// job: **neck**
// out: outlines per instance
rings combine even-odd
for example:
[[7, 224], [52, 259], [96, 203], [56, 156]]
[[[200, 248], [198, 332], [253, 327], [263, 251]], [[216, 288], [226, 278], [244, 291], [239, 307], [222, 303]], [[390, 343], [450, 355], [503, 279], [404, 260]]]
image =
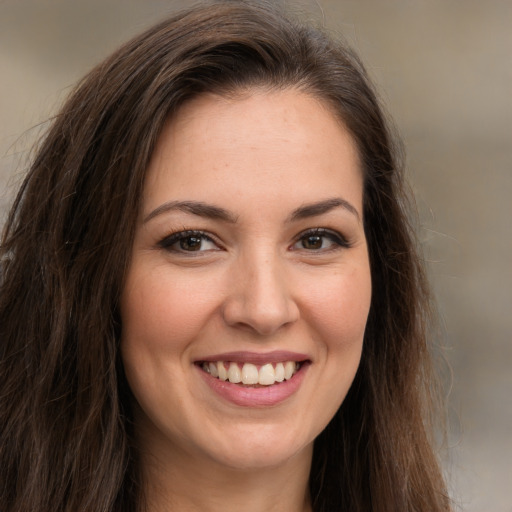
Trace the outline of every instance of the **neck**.
[[148, 512], [236, 512], [279, 512], [286, 510], [292, 512], [311, 512], [308, 488], [309, 473], [313, 447], [309, 447], [279, 466], [254, 469], [242, 469], [226, 467], [214, 461], [208, 460], [196, 460], [188, 454], [173, 453], [172, 459], [147, 455], [142, 455], [142, 464], [145, 483], [147, 508]]

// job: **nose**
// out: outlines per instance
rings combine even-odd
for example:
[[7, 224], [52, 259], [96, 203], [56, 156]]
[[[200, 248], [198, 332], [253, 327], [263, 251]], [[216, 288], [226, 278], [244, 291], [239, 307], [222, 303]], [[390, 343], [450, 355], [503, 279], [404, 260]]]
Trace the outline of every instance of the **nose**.
[[248, 258], [241, 258], [231, 270], [229, 290], [223, 306], [223, 319], [229, 326], [248, 329], [262, 336], [268, 336], [275, 333], [285, 326], [290, 325], [297, 321], [300, 315], [298, 306], [292, 295], [293, 284], [280, 264], [276, 255], [269, 255], [260, 257], [253, 255]]

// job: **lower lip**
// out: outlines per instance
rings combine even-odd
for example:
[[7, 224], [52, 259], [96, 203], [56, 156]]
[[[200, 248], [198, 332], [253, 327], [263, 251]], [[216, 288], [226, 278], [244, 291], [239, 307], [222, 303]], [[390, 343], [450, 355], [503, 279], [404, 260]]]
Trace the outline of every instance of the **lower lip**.
[[304, 362], [291, 379], [272, 385], [261, 387], [252, 387], [235, 384], [213, 377], [204, 371], [198, 365], [197, 368], [207, 385], [216, 393], [226, 400], [236, 405], [246, 407], [268, 407], [277, 405], [290, 397], [297, 392], [303, 380], [309, 364]]

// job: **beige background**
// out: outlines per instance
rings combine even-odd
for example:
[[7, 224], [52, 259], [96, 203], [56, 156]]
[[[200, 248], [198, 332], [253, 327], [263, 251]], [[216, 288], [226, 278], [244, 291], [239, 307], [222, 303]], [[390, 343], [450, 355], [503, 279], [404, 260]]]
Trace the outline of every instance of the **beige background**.
[[[360, 53], [381, 88], [383, 98], [394, 117], [406, 143], [411, 180], [417, 195], [422, 224], [421, 232], [442, 317], [442, 338], [454, 374], [450, 405], [450, 456], [446, 463], [452, 493], [462, 510], [473, 512], [512, 512], [512, 247], [511, 208], [512, 182], [512, 0], [323, 0], [316, 2], [304, 0], [300, 3], [333, 30], [341, 32]], [[176, 7], [189, 2], [150, 0], [0, 0], [0, 213], [2, 217], [26, 166], [30, 146], [45, 126], [40, 124], [54, 112], [75, 81], [129, 36], [135, 34]]]

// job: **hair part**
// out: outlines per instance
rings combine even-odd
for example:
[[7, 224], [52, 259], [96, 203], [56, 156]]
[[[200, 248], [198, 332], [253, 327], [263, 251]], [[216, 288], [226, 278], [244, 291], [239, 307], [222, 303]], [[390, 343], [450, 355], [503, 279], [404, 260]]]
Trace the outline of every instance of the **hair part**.
[[0, 509], [11, 512], [30, 510], [124, 512], [140, 510], [144, 503], [137, 453], [132, 441], [131, 397], [119, 357], [120, 323], [118, 304], [129, 262], [147, 166], [164, 123], [186, 101], [206, 92], [231, 95], [257, 88], [279, 89], [298, 88], [329, 106], [352, 134], [359, 150], [364, 178], [364, 222], [370, 257], [373, 294], [360, 367], [346, 399], [331, 422], [315, 441], [310, 487], [314, 511], [446, 511], [450, 508], [439, 466], [432, 447], [431, 426], [426, 420], [432, 408], [431, 389], [433, 378], [426, 336], [429, 296], [408, 218], [399, 153], [362, 64], [349, 48], [331, 40], [319, 30], [290, 19], [270, 4], [222, 1], [183, 11], [131, 40], [84, 78], [57, 116], [17, 196], [5, 226], [0, 253], [0, 456], [1, 478]]

